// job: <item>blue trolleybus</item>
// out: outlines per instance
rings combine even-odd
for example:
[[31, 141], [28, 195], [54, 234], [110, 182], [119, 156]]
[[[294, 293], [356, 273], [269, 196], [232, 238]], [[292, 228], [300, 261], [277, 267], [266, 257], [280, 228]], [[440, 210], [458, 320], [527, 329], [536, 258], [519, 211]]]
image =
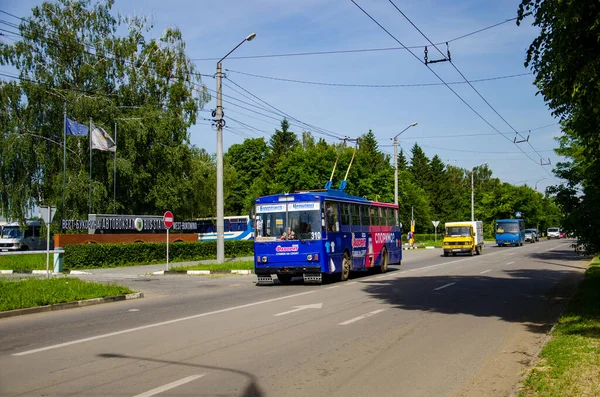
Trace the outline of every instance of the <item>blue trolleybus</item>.
[[[254, 233], [250, 217], [246, 215], [247, 216], [228, 216], [224, 217], [224, 240], [248, 240], [253, 239]], [[216, 218], [201, 218], [196, 221], [199, 241], [215, 241], [217, 238]]]
[[511, 245], [518, 246], [522, 246], [525, 240], [525, 234], [524, 219], [504, 219], [502, 220], [496, 220], [495, 225], [495, 235], [497, 246]]
[[402, 257], [401, 228], [398, 221], [398, 205], [370, 201], [364, 198], [349, 195], [341, 190], [328, 189], [324, 191], [313, 191], [274, 195], [262, 197], [255, 200], [255, 232], [254, 253], [255, 270], [259, 283], [272, 283], [274, 274], [282, 284], [289, 283], [294, 276], [302, 276], [305, 282], [321, 283], [324, 277], [336, 278], [346, 281], [351, 271], [375, 269], [384, 273], [390, 264], [400, 264]]

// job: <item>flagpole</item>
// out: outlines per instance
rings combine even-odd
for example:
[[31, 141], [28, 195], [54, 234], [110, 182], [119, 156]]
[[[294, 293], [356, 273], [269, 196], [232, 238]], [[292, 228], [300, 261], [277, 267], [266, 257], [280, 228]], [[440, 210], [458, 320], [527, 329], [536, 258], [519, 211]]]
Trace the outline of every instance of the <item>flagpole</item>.
[[[92, 122], [90, 117], [89, 124], [90, 124], [89, 129], [89, 142], [90, 160], [89, 181], [89, 214], [93, 213], [92, 212]], [[89, 220], [89, 215], [88, 218]]]
[[65, 212], [65, 202], [66, 180], [66, 143], [67, 145], [66, 136], [66, 101], [64, 104], [64, 109], [63, 132], [63, 181], [62, 208], [61, 210], [63, 219], [66, 219]]
[[115, 140], [114, 138], [115, 143], [114, 162], [114, 175], [113, 188], [114, 192], [113, 197], [114, 206], [113, 213], [116, 214], [116, 168], [117, 148], [117, 144], [116, 146], [117, 140], [117, 124], [115, 121]]

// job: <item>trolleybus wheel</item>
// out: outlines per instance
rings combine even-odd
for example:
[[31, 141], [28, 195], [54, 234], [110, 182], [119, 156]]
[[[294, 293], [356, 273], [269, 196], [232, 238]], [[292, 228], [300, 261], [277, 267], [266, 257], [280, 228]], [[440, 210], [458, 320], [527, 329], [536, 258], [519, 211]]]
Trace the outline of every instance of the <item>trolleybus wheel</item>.
[[283, 284], [290, 284], [292, 279], [292, 275], [288, 274], [277, 274], [277, 277], [280, 283]]
[[384, 248], [382, 252], [382, 260], [380, 268], [379, 266], [380, 273], [384, 273], [387, 272], [388, 268], [388, 261], [389, 263], [388, 253], [386, 249]]
[[345, 251], [343, 258], [342, 265], [341, 277], [341, 281], [347, 281], [349, 278], [351, 266], [351, 258], [347, 251], [346, 253]]

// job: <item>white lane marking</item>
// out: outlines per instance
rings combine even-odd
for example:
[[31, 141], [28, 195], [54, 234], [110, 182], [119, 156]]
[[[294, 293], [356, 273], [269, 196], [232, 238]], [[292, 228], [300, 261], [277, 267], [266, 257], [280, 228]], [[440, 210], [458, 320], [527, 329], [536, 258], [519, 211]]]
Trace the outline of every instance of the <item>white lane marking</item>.
[[139, 309], [130, 309], [127, 311], [132, 312], [137, 312], [141, 310]]
[[509, 262], [506, 264], [509, 265], [516, 263], [513, 261]]
[[552, 251], [559, 248], [566, 246], [569, 246], [573, 243], [565, 243], [547, 250], [546, 252]]
[[374, 315], [384, 311], [385, 309], [379, 309], [354, 318], [340, 323], [337, 325], [347, 325], [357, 321], [359, 321], [366, 318]]
[[479, 273], [481, 274], [485, 274], [492, 271], [490, 268], [489, 270], [486, 270]]
[[318, 304], [305, 305], [301, 306], [297, 306], [293, 309], [288, 311], [275, 314], [273, 315], [276, 316], [280, 316], [300, 311], [308, 309], [321, 309], [323, 305], [322, 303], [316, 303]]
[[197, 379], [206, 375], [207, 374], [200, 374], [198, 375], [193, 375], [170, 383], [156, 388], [143, 393], [139, 394], [133, 397], [150, 397], [163, 392], [174, 388]]
[[514, 255], [517, 253], [509, 253], [506, 255]]
[[262, 301], [231, 307], [214, 311], [199, 314], [175, 319], [147, 325], [123, 330], [95, 336], [81, 339], [31, 350], [12, 354], [12, 356], [22, 356], [72, 345], [123, 334], [171, 324], [212, 315], [264, 304], [305, 295], [313, 293], [317, 290], [309, 291], [280, 297]]
[[357, 284], [357, 282], [353, 281], [355, 282], [350, 282], [346, 283], [346, 285], [350, 285]]
[[437, 288], [434, 289], [434, 291], [436, 291], [446, 288], [455, 284], [457, 283], [455, 282], [447, 284], [446, 284]]
[[337, 286], [332, 286], [324, 288], [325, 289], [330, 289], [339, 288], [339, 285], [335, 285]]

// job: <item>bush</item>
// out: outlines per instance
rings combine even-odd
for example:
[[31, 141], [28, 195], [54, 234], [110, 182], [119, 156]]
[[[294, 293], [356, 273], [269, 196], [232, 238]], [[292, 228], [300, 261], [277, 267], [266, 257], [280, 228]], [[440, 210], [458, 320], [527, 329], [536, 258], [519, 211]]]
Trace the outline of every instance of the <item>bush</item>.
[[[88, 268], [101, 268], [143, 265], [166, 262], [166, 243], [123, 243], [119, 244], [98, 244], [66, 245], [63, 264], [65, 270]], [[216, 242], [178, 242], [169, 244], [169, 262], [193, 261], [197, 260], [216, 259]], [[253, 240], [244, 240], [242, 241], [225, 241], [225, 257], [253, 256]]]
[[[423, 234], [415, 233], [415, 242], [417, 243], [427, 241], [434, 241], [436, 236], [435, 233], [431, 234]], [[437, 238], [438, 240], [443, 239], [443, 234], [439, 233], [437, 233]], [[404, 237], [403, 235], [403, 242], [408, 242], [408, 240], [405, 235]]]

